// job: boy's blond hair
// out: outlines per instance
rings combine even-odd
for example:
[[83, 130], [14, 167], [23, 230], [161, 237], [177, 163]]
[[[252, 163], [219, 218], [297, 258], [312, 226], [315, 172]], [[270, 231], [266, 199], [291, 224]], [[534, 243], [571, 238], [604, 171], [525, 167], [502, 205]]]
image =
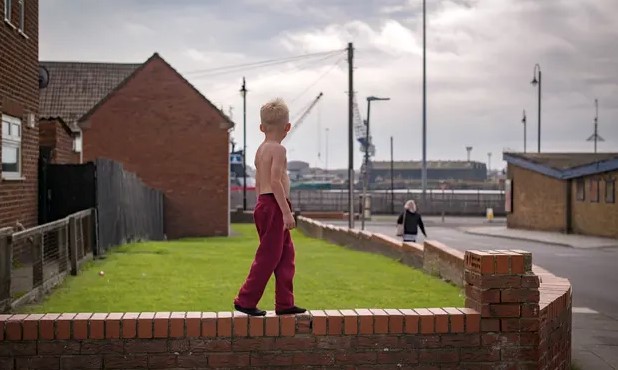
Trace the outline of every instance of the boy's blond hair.
[[278, 126], [282, 126], [289, 123], [289, 111], [287, 106], [281, 98], [277, 98], [268, 102], [262, 106], [260, 112], [261, 122], [264, 126], [269, 127]]

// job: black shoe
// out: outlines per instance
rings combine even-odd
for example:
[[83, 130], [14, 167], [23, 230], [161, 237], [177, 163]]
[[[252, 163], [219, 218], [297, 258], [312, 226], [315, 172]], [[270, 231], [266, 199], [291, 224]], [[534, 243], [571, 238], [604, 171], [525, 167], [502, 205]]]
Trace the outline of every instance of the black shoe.
[[295, 306], [291, 307], [292, 308], [281, 310], [277, 310], [276, 313], [278, 315], [289, 315], [302, 314], [306, 312], [307, 311], [306, 309]]
[[266, 311], [258, 309], [259, 308], [252, 308], [250, 309], [241, 307], [235, 304], [234, 306], [235, 310], [246, 314], [250, 316], [264, 316], [266, 315]]

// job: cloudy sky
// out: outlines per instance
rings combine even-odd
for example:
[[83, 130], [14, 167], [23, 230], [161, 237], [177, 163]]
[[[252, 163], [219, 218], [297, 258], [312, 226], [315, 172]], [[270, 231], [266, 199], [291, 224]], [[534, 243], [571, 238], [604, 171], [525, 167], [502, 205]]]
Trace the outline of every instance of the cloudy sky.
[[[247, 141], [249, 160], [262, 138], [258, 128], [260, 105], [276, 95], [288, 100], [293, 118], [321, 91], [325, 96], [288, 141], [288, 157], [331, 168], [347, 167], [347, 66], [344, 53], [324, 54], [260, 68], [243, 67], [225, 71], [216, 68], [344, 49], [349, 41], [355, 43], [355, 86], [361, 114], [365, 116], [367, 95], [391, 97], [391, 101], [372, 103], [371, 122], [378, 161], [390, 159], [389, 138], [393, 135], [395, 160], [421, 159], [422, 147], [422, 0], [105, 0], [45, 0], [40, 2], [40, 59], [47, 60], [142, 62], [157, 51], [213, 102], [231, 113], [237, 124], [232, 136], [242, 145], [242, 101], [239, 91], [243, 75], [247, 77]], [[528, 113], [528, 149], [537, 150], [537, 90], [531, 84], [535, 62], [540, 64], [543, 78], [542, 151], [592, 151], [593, 145], [585, 140], [593, 132], [594, 98], [599, 98], [599, 132], [606, 141], [598, 145], [601, 151], [618, 151], [618, 0], [427, 0], [428, 159], [466, 159], [466, 146], [473, 146], [472, 159], [486, 162], [491, 151], [493, 168], [502, 166], [501, 153], [506, 149], [523, 151], [522, 109]], [[363, 154], [355, 144], [355, 168], [359, 165]]]

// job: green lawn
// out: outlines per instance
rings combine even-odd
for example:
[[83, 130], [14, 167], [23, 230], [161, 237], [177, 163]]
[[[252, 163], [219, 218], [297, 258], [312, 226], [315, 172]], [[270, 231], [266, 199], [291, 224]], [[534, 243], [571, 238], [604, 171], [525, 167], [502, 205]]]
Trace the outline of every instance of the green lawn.
[[[234, 230], [240, 235], [228, 238], [195, 239], [167, 242], [153, 242], [129, 245], [117, 248], [104, 259], [89, 263], [77, 277], [70, 277], [40, 305], [24, 307], [22, 312], [134, 312], [157, 311], [228, 311], [232, 309], [232, 302], [249, 269], [257, 244], [257, 235], [252, 225], [234, 225]], [[296, 248], [296, 262], [295, 295], [297, 304], [311, 309], [378, 308], [410, 308], [462, 306], [464, 302], [458, 288], [383, 256], [353, 251], [293, 232]], [[274, 307], [274, 277], [270, 282], [259, 307], [270, 310]], [[99, 276], [99, 271], [104, 271], [104, 276]]]

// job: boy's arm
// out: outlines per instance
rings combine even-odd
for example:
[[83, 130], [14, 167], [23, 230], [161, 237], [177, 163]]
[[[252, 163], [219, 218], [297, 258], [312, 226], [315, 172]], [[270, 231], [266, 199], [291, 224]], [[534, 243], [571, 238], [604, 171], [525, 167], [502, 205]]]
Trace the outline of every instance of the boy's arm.
[[260, 183], [259, 179], [260, 177], [258, 174], [257, 165], [256, 168], [255, 185], [255, 191], [256, 199], [259, 198], [260, 192]]
[[286, 149], [281, 145], [274, 147], [273, 153], [272, 166], [270, 173], [271, 175], [271, 189], [272, 189], [276, 200], [281, 210], [286, 228], [290, 229], [295, 227], [294, 219], [286, 198], [285, 190], [281, 180], [286, 167]]

